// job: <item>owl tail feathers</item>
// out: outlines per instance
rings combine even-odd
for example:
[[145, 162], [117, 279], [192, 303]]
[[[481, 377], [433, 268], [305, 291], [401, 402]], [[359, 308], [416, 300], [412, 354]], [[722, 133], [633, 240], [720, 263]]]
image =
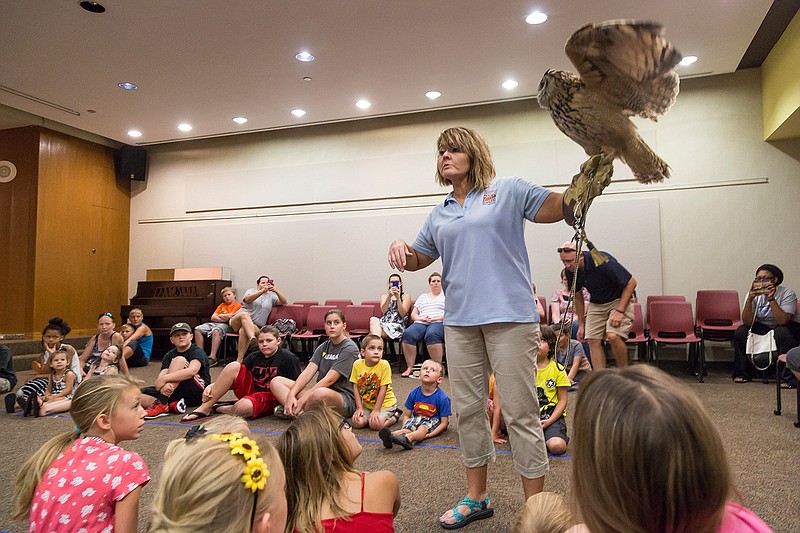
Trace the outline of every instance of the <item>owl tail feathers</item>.
[[670, 177], [670, 166], [662, 159], [637, 135], [636, 138], [632, 139], [625, 147], [624, 151], [618, 154], [620, 159], [626, 163], [631, 169], [636, 180], [642, 183], [650, 183], [661, 182]]

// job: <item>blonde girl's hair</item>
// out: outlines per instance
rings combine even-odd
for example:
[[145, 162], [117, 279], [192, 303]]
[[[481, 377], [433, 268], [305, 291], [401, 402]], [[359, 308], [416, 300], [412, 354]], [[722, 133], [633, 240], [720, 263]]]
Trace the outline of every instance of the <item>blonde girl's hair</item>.
[[[439, 135], [436, 146], [437, 150], [444, 149], [457, 148], [470, 157], [470, 169], [467, 175], [467, 181], [472, 187], [481, 190], [485, 189], [495, 177], [496, 173], [488, 144], [483, 137], [474, 130], [463, 127], [448, 128]], [[437, 167], [435, 178], [440, 186], [449, 186], [450, 182], [441, 175]]]
[[245, 486], [242, 478], [246, 463], [240, 455], [233, 454], [230, 442], [200, 435], [196, 438], [180, 439], [165, 461], [158, 489], [153, 501], [149, 533], [195, 533], [199, 531], [212, 531], [216, 533], [249, 533], [252, 528], [251, 520], [257, 522], [267, 512], [276, 497], [281, 497], [283, 470], [278, 453], [272, 445], [258, 436], [249, 437], [258, 444], [259, 454], [269, 472], [264, 489], [253, 491]]
[[354, 467], [350, 449], [339, 428], [342, 418], [333, 408], [322, 405], [305, 412], [296, 418], [278, 439], [277, 448], [284, 465], [287, 480], [292, 480], [286, 486], [288, 516], [286, 533], [291, 532], [293, 527], [302, 532], [322, 531], [322, 507], [327, 503], [334, 517], [346, 517], [347, 513], [342, 504], [346, 497], [344, 493], [344, 482], [347, 474], [357, 472]]
[[592, 533], [624, 531], [629, 532], [709, 533], [717, 530], [721, 524], [724, 507], [733, 490], [731, 474], [721, 436], [697, 397], [679, 382], [662, 371], [647, 365], [636, 366], [593, 373], [582, 383], [574, 420], [574, 452], [573, 485], [582, 518]]
[[529, 497], [514, 526], [513, 533], [564, 533], [573, 523], [572, 513], [563, 495], [551, 492], [542, 492]]
[[104, 414], [112, 415], [115, 411], [123, 393], [131, 389], [139, 389], [139, 383], [127, 375], [114, 374], [110, 375], [97, 376], [92, 379], [82, 381], [76, 390], [71, 402], [70, 413], [75, 425], [75, 429], [52, 438], [30, 457], [22, 467], [15, 480], [15, 505], [13, 517], [16, 520], [23, 520], [28, 518], [33, 495], [38, 484], [49, 465], [82, 434], [86, 434], [94, 425], [97, 417]]

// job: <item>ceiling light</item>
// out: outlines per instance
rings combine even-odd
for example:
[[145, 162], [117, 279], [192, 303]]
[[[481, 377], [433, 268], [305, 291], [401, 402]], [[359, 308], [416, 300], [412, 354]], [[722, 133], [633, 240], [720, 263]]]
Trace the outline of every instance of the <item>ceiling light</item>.
[[191, 125], [186, 123], [183, 123], [178, 125], [178, 128], [180, 131], [187, 132], [192, 130], [192, 126]]
[[100, 4], [95, 2], [85, 1], [81, 1], [79, 4], [81, 8], [92, 13], [99, 14], [105, 12], [106, 8]]
[[536, 11], [532, 13], [525, 18], [526, 23], [533, 25], [543, 24], [547, 19], [547, 15], [541, 12]]
[[312, 54], [306, 51], [303, 51], [296, 54], [296, 59], [302, 62], [310, 62], [314, 60], [315, 58]]
[[519, 85], [517, 81], [513, 80], [506, 80], [501, 84], [503, 88], [510, 90], [515, 88]]
[[129, 130], [127, 133], [129, 136], [137, 138], [142, 136], [142, 134], [140, 131], [136, 130]]
[[699, 58], [696, 56], [690, 55], [682, 58], [679, 64], [679, 65], [683, 66], [687, 66], [692, 64], [696, 62]]
[[425, 95], [428, 99], [433, 100], [434, 100], [438, 98], [443, 94], [441, 92], [434, 90], [433, 90], [426, 92]]
[[123, 82], [118, 84], [119, 87], [126, 90], [135, 90], [138, 88], [135, 84], [128, 82]]
[[305, 115], [306, 115], [306, 111], [301, 109], [295, 109], [291, 111], [291, 115], [292, 114], [297, 117], [301, 117]]
[[359, 100], [356, 104], [357, 107], [361, 109], [368, 109], [371, 105], [370, 101], [364, 100]]
[[240, 124], [240, 125], [245, 123], [249, 120], [245, 118], [237, 116], [232, 119], [235, 123]]

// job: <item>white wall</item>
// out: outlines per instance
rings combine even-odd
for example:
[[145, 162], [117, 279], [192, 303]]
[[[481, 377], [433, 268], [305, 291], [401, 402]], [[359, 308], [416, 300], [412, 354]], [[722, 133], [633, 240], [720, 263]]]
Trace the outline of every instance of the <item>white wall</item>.
[[[268, 273], [291, 300], [349, 297], [356, 301], [377, 298], [390, 271], [385, 258], [389, 242], [396, 237], [412, 241], [429, 210], [446, 192], [434, 183], [434, 141], [443, 128], [461, 124], [481, 131], [491, 145], [499, 175], [515, 174], [561, 191], [585, 157], [579, 147], [564, 137], [533, 100], [472, 108], [150, 147], [151, 161], [147, 184], [135, 184], [132, 203], [130, 282], [131, 296], [148, 268], [228, 266], [240, 291], [252, 286], [259, 275]], [[763, 142], [759, 71], [753, 71], [684, 81], [676, 106], [657, 123], [638, 121], [644, 137], [673, 168], [670, 183], [649, 186], [631, 182], [629, 169], [617, 163], [615, 181], [591, 209], [587, 232], [596, 245], [613, 253], [640, 281], [640, 299], [649, 294], [681, 294], [693, 301], [697, 289], [728, 288], [745, 291], [758, 264], [771, 261], [784, 269], [787, 286], [800, 289], [800, 268], [794, 235], [800, 208], [800, 140], [775, 145]], [[569, 227], [559, 224], [550, 226], [529, 226], [528, 239], [539, 294], [548, 295], [557, 288], [560, 265], [554, 249], [572, 235]], [[427, 273], [440, 267], [437, 262], [423, 273], [405, 274], [406, 289], [415, 295], [427, 289]]]

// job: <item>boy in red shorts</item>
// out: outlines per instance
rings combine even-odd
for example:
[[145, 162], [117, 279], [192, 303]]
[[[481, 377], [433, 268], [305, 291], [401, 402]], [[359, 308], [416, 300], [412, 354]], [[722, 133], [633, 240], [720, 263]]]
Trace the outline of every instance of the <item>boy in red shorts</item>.
[[[270, 381], [278, 375], [294, 380], [300, 375], [299, 362], [293, 353], [280, 347], [281, 341], [280, 332], [272, 326], [263, 326], [258, 333], [258, 350], [247, 355], [241, 363], [233, 362], [225, 366], [216, 381], [203, 391], [203, 403], [194, 411], [183, 417], [182, 421], [190, 422], [206, 418], [216, 413], [222, 413], [253, 418], [272, 414], [278, 403], [270, 388]], [[238, 399], [235, 403], [217, 403], [230, 389]]]

